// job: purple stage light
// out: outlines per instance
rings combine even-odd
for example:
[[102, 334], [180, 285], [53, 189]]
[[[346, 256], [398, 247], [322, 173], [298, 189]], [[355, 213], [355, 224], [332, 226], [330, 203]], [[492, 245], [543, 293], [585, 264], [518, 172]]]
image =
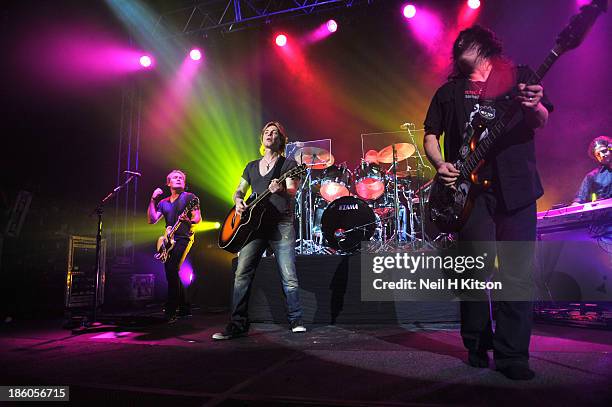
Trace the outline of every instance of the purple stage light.
[[180, 270], [179, 271], [179, 277], [184, 286], [189, 286], [193, 281], [195, 277], [195, 275], [193, 267], [189, 260], [186, 260], [181, 266]]
[[480, 0], [469, 0], [467, 1], [468, 7], [470, 7], [472, 9], [477, 9], [479, 8], [481, 4]]
[[326, 24], [327, 28], [330, 33], [333, 33], [337, 31], [338, 27], [337, 23], [335, 20], [331, 19]]
[[195, 61], [199, 61], [202, 57], [202, 52], [198, 49], [192, 49], [189, 54], [190, 58]]
[[403, 13], [404, 17], [408, 19], [413, 18], [416, 14], [416, 7], [414, 6], [415, 5], [409, 4], [403, 7]]
[[140, 57], [139, 61], [141, 65], [142, 66], [146, 68], [152, 67], [153, 61], [151, 57], [147, 55], [144, 55]]
[[276, 45], [280, 47], [283, 47], [287, 45], [288, 39], [287, 41], [287, 36], [283, 34], [280, 34], [276, 36], [275, 41]]

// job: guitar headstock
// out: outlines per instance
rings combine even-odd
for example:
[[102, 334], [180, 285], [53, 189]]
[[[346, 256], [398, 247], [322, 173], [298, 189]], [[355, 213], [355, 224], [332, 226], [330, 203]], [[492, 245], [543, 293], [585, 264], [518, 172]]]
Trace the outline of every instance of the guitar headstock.
[[603, 12], [607, 11], [607, 0], [592, 0], [590, 4], [581, 7], [580, 12], [572, 17], [569, 23], [559, 35], [554, 50], [559, 55], [568, 51], [576, 48], [581, 44], [593, 25], [597, 17]]
[[200, 203], [199, 198], [195, 197], [188, 202], [184, 210], [185, 213], [189, 212], [195, 209], [199, 209]]

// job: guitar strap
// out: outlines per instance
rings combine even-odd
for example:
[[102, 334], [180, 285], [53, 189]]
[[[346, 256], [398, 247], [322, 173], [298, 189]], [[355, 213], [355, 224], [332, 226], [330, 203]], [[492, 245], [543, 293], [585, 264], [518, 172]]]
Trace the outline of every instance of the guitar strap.
[[287, 158], [281, 155], [278, 160], [277, 165], [275, 166], [273, 175], [272, 179], [278, 179], [282, 174], [282, 168]]

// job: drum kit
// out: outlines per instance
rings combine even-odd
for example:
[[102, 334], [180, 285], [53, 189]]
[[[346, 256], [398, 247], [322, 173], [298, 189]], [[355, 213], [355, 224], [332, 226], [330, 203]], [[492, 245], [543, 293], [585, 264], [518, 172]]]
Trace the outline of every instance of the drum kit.
[[365, 153], [358, 167], [351, 171], [345, 163], [336, 164], [333, 155], [326, 149], [312, 146], [297, 148], [291, 155], [300, 164], [304, 164], [309, 168], [297, 195], [296, 215], [299, 221], [299, 239], [298, 252], [302, 254], [338, 254], [351, 253], [359, 250], [363, 241], [369, 241], [378, 245], [380, 250], [387, 250], [394, 245], [411, 245], [416, 249], [423, 247], [430, 239], [425, 230], [423, 205], [426, 201], [429, 183], [422, 176], [418, 176], [422, 171], [410, 168], [407, 160], [415, 154], [422, 160], [415, 145], [410, 143], [395, 143], [378, 150], [370, 150]]

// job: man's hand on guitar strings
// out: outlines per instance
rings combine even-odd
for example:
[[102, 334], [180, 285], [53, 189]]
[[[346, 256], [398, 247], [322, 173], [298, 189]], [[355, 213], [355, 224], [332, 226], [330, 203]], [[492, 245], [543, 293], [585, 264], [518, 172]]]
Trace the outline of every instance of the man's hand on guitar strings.
[[438, 166], [437, 171], [438, 176], [446, 186], [452, 186], [458, 177], [460, 173], [454, 166], [452, 163], [447, 162], [443, 162]]
[[236, 212], [238, 215], [242, 215], [242, 213], [246, 210], [247, 206], [245, 204], [243, 199], [241, 198], [236, 198], [235, 201], [236, 208]]

